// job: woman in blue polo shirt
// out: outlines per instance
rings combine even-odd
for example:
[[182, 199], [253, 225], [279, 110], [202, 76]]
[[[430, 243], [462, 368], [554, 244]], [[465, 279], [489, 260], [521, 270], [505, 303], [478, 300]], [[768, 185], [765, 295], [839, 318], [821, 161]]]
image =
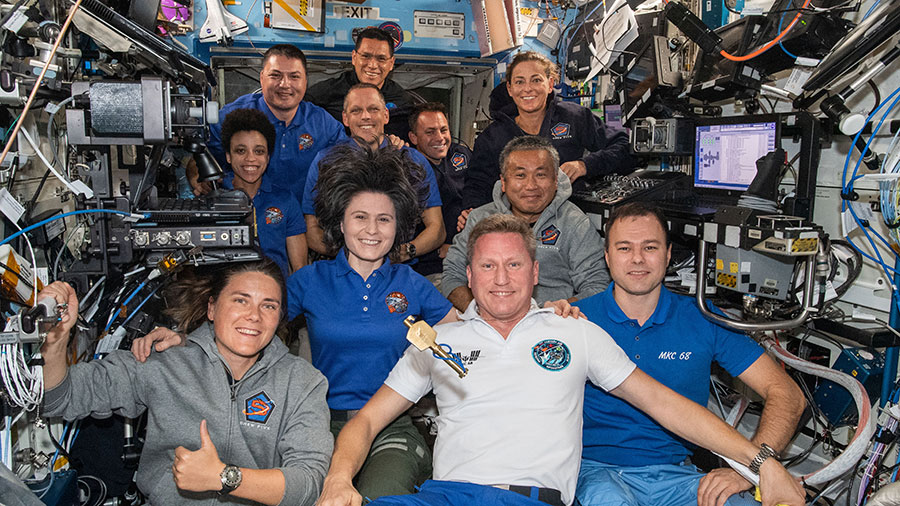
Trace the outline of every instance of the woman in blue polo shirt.
[[225, 175], [223, 186], [227, 189], [243, 190], [252, 200], [256, 215], [257, 231], [262, 252], [280, 266], [285, 278], [307, 263], [306, 225], [299, 203], [291, 192], [276, 187], [269, 178], [264, 177], [276, 139], [275, 129], [263, 112], [253, 109], [235, 109], [225, 117], [222, 127], [222, 139], [226, 152], [226, 158], [234, 171]]
[[[428, 185], [423, 185], [424, 171], [403, 152], [394, 148], [360, 149], [346, 145], [334, 147], [317, 181], [316, 212], [326, 245], [333, 250], [339, 250], [335, 259], [316, 262], [296, 272], [288, 281], [288, 309], [291, 319], [301, 313], [306, 316], [313, 365], [325, 374], [329, 383], [327, 399], [332, 414], [332, 430], [335, 435], [380, 387], [407, 346], [404, 319], [411, 315], [432, 325], [458, 320], [452, 304], [439, 293], [429, 281], [404, 264], [393, 264], [388, 259], [389, 254], [411, 238], [422, 207], [427, 197]], [[408, 415], [402, 415], [377, 436], [367, 460], [356, 479], [357, 488], [364, 497], [413, 493], [415, 487], [430, 475], [432, 454]]]

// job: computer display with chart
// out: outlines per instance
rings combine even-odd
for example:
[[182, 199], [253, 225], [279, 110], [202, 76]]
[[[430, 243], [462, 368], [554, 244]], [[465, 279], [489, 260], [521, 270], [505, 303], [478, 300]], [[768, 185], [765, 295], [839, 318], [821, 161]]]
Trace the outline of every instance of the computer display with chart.
[[755, 118], [743, 117], [708, 123], [697, 123], [696, 130], [694, 161], [694, 187], [714, 189], [743, 191], [748, 188], [756, 174], [756, 161], [777, 147], [779, 121], [775, 118]]

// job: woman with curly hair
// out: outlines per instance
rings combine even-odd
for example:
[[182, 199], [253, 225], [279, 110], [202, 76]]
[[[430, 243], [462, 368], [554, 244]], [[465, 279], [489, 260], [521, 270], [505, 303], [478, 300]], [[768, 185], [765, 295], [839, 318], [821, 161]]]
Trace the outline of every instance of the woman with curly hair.
[[[456, 311], [431, 283], [407, 265], [391, 263], [389, 255], [414, 236], [415, 226], [427, 195], [428, 185], [421, 183], [426, 173], [402, 151], [389, 147], [373, 150], [337, 145], [322, 162], [316, 186], [315, 208], [326, 246], [337, 255], [335, 259], [316, 262], [296, 272], [288, 282], [288, 316], [305, 315], [309, 332], [312, 362], [329, 380], [327, 399], [332, 417], [332, 431], [336, 434], [379, 388], [407, 346], [405, 319], [411, 315], [432, 325], [457, 320]], [[408, 415], [402, 415], [377, 436], [367, 461], [355, 479], [360, 493], [373, 499], [380, 496], [409, 493], [431, 473], [431, 453]]]

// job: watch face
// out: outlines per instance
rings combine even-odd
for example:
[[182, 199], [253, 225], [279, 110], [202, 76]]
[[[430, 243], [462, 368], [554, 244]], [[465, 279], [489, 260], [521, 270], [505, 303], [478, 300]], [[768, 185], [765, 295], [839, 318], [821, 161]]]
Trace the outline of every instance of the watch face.
[[232, 489], [236, 488], [240, 484], [242, 476], [239, 468], [235, 466], [227, 466], [223, 471], [222, 476], [224, 485]]

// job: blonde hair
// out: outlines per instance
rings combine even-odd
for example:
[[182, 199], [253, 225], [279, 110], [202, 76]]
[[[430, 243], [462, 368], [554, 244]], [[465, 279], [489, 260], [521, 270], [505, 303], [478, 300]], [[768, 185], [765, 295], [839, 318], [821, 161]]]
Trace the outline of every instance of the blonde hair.
[[477, 241], [483, 236], [494, 233], [511, 233], [519, 235], [523, 240], [529, 256], [533, 263], [536, 258], [536, 241], [531, 227], [522, 219], [516, 216], [509, 214], [496, 214], [487, 217], [477, 223], [471, 233], [467, 240], [467, 264], [471, 264], [474, 254]]

